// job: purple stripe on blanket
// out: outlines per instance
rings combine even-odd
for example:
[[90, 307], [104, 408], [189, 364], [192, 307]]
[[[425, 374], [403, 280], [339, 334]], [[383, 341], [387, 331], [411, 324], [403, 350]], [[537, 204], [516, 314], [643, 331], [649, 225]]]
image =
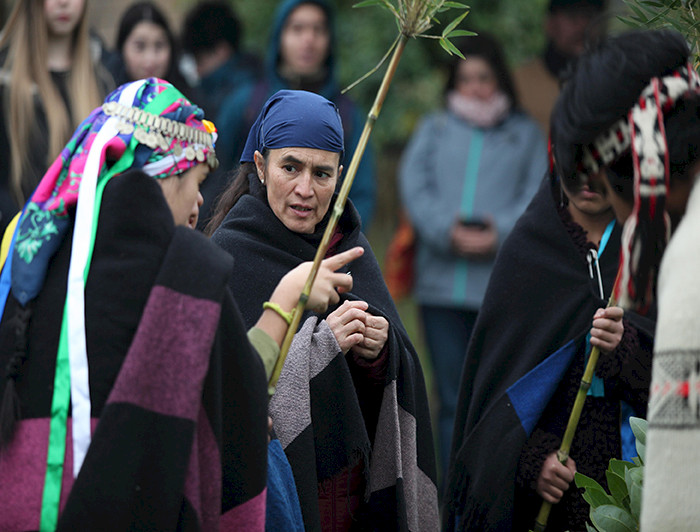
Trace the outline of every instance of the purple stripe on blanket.
[[[45, 477], [50, 418], [36, 418], [23, 420], [18, 423], [15, 435], [10, 446], [0, 454], [0, 530], [39, 530], [41, 503]], [[66, 449], [60, 503], [60, 508], [63, 509], [74, 480], [72, 476], [72, 425], [70, 417], [67, 423]], [[94, 432], [98, 419], [92, 419], [92, 432]]]
[[222, 487], [221, 472], [221, 460], [217, 443], [205, 410], [201, 407], [191, 455], [184, 490], [184, 494], [198, 515], [201, 530], [217, 530], [221, 511], [221, 491]]
[[266, 487], [262, 492], [253, 498], [233, 508], [227, 512], [221, 517], [220, 528], [221, 532], [243, 530], [252, 532], [265, 530], [265, 516], [266, 494]]
[[[130, 403], [161, 414], [185, 418], [194, 421], [199, 411], [203, 382], [208, 370], [209, 357], [220, 314], [220, 305], [215, 302], [182, 294], [166, 287], [156, 286], [151, 292], [136, 334], [109, 399], [108, 403], [123, 402]], [[158, 352], [162, 356], [154, 356]]]

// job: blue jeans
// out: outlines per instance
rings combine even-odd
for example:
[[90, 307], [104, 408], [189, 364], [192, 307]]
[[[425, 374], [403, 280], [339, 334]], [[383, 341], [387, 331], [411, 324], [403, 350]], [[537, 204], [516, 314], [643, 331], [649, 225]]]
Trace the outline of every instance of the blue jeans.
[[468, 344], [477, 315], [477, 311], [424, 305], [420, 305], [420, 309], [424, 331], [424, 336], [431, 358], [435, 384], [440, 402], [438, 420], [438, 450], [439, 470], [444, 481], [449, 463], [452, 434], [462, 371]]

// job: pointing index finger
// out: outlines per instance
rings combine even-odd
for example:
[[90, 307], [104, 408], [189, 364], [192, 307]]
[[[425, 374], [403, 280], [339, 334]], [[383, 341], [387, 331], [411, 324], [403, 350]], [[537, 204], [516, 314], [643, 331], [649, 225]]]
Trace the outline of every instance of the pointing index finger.
[[328, 258], [323, 261], [325, 265], [333, 271], [335, 271], [354, 260], [358, 258], [364, 254], [364, 248], [357, 246]]

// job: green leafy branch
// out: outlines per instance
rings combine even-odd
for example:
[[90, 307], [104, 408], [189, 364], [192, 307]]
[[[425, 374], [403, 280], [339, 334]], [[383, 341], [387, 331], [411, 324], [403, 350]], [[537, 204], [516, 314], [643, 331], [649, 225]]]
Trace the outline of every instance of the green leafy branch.
[[700, 62], [700, 7], [697, 0], [623, 0], [633, 14], [618, 17], [623, 23], [636, 28], [672, 28], [682, 34], [690, 44], [695, 57], [696, 69]]
[[[459, 29], [459, 25], [470, 12], [470, 7], [458, 2], [443, 0], [397, 0], [396, 5], [388, 0], [363, 0], [352, 7], [359, 8], [374, 6], [385, 9], [393, 15], [399, 31], [398, 35], [377, 65], [341, 92], [345, 93], [375, 73], [389, 58], [402, 38], [418, 38], [437, 39], [444, 50], [451, 55], [456, 55], [464, 59], [463, 55], [450, 39], [466, 36], [475, 36], [475, 32]], [[440, 24], [436, 14], [446, 12], [452, 9], [464, 11], [446, 25], [440, 35], [426, 34], [435, 24]]]
[[587, 524], [587, 532], [634, 532], [639, 530], [642, 496], [646, 442], [647, 423], [644, 419], [631, 417], [629, 422], [636, 439], [636, 446], [638, 457], [633, 458], [632, 462], [614, 459], [610, 460], [606, 475], [609, 493], [596, 481], [580, 473], [576, 473], [575, 480], [577, 488], [586, 488], [583, 497], [590, 506], [590, 518], [593, 525]]

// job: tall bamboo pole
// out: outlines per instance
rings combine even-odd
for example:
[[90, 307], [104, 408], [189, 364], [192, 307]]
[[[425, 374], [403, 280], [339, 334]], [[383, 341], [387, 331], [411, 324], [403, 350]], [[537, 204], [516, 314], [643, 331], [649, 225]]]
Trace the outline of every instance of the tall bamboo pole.
[[360, 162], [365, 150], [374, 125], [379, 115], [404, 49], [408, 39], [407, 35], [401, 33], [372, 107], [369, 113], [362, 133], [332, 211], [330, 219], [316, 253], [312, 267], [299, 300], [293, 312], [293, 316], [281, 347], [280, 353], [270, 379], [270, 385], [275, 386], [278, 380], [294, 335], [298, 327], [314, 281], [321, 263], [327, 252], [331, 238], [334, 233], [345, 206], [346, 201]]
[[[560, 463], [565, 464], [569, 457], [569, 452], [580, 418], [583, 406], [585, 402], [599, 357], [600, 351], [598, 347], [594, 346], [591, 351], [575, 400], [562, 440], [561, 446], [557, 452], [557, 457]], [[547, 501], [543, 501], [539, 512], [536, 519], [533, 532], [544, 532], [546, 527], [552, 504]], [[616, 305], [615, 295], [611, 295], [606, 308], [608, 308]], [[618, 271], [617, 277], [613, 286], [617, 286], [620, 276], [620, 271]]]

